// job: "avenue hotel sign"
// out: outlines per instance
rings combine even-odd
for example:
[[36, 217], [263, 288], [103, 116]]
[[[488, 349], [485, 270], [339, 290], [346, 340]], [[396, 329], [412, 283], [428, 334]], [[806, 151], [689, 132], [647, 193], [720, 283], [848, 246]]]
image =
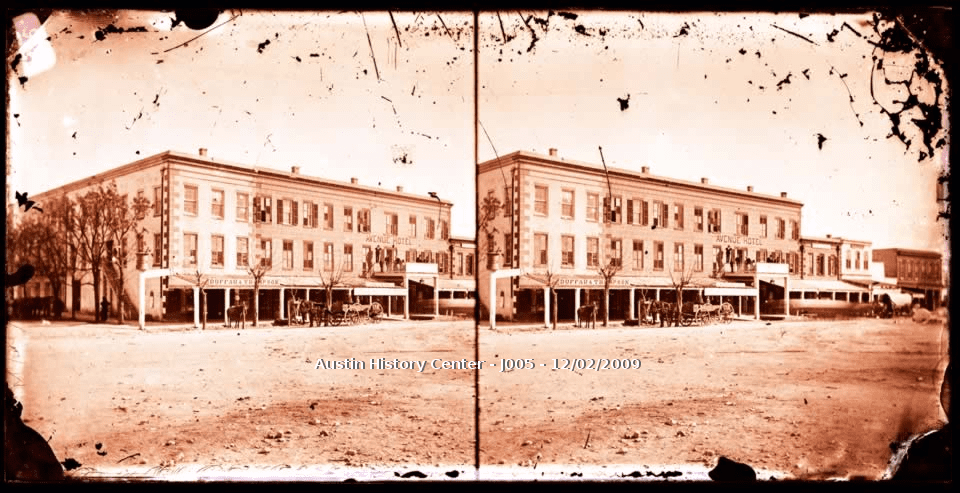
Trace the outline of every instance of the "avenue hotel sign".
[[718, 243], [737, 245], [741, 245], [762, 246], [762, 241], [758, 238], [753, 238], [745, 236], [733, 235], [716, 235], [715, 241]]

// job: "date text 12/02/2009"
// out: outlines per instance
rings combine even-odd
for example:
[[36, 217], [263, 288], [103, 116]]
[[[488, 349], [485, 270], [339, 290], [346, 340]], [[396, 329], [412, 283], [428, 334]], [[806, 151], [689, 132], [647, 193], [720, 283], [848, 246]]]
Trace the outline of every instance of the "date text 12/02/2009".
[[575, 359], [559, 358], [550, 359], [550, 363], [537, 363], [532, 359], [500, 359], [500, 372], [506, 372], [518, 370], [531, 370], [541, 367], [548, 367], [552, 370], [568, 370], [572, 371], [583, 370], [592, 370], [596, 371], [607, 370], [620, 370], [641, 369], [641, 359], [573, 358]]

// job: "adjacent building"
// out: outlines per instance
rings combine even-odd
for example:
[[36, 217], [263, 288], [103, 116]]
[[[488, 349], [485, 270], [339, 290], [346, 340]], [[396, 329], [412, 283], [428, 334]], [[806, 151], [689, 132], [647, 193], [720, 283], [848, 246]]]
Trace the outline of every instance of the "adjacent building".
[[943, 277], [943, 262], [941, 252], [898, 248], [873, 249], [872, 260], [883, 264], [885, 277], [894, 278], [898, 289], [913, 294], [914, 298], [925, 308], [932, 310], [941, 306], [941, 300], [944, 286]]
[[[124, 293], [117, 292], [107, 278], [103, 288], [115, 308], [120, 295], [149, 318], [160, 320], [197, 319], [199, 308], [195, 277], [198, 271], [206, 282], [208, 318], [222, 320], [226, 307], [238, 303], [259, 306], [261, 318], [285, 318], [285, 299], [292, 297], [323, 300], [325, 286], [333, 285], [334, 301], [356, 300], [380, 302], [389, 314], [408, 316], [419, 311], [437, 315], [439, 292], [447, 288], [467, 286], [474, 278], [469, 258], [472, 253], [466, 240], [450, 238], [450, 215], [452, 203], [433, 194], [425, 196], [360, 184], [356, 178], [347, 183], [303, 175], [297, 165], [288, 171], [248, 166], [212, 159], [203, 148], [196, 155], [167, 151], [32, 197], [39, 202], [60, 195], [74, 196], [113, 181], [122, 195], [148, 197], [153, 207], [143, 220], [136, 249], [140, 260], [128, 268]], [[63, 298], [68, 306], [91, 312], [96, 305], [90, 280], [77, 278], [66, 283], [66, 293], [52, 293]], [[258, 299], [253, 299], [251, 268], [260, 265], [264, 271]]]
[[[569, 320], [576, 318], [576, 307], [596, 302], [602, 308], [604, 278], [600, 268], [617, 271], [611, 278], [610, 318], [634, 318], [640, 301], [656, 299], [674, 302], [679, 279], [687, 278], [683, 301], [701, 298], [732, 302], [739, 311], [759, 315], [763, 302], [784, 297], [785, 287], [775, 280], [798, 275], [801, 263], [800, 236], [802, 203], [783, 194], [772, 195], [714, 185], [706, 178], [692, 182], [655, 175], [645, 166], [640, 172], [563, 159], [552, 148], [548, 155], [519, 151], [478, 165], [479, 251], [483, 257], [479, 278], [481, 310], [488, 315], [492, 308], [501, 319], [539, 320], [547, 314], [547, 290], [552, 284], [558, 291], [558, 319]], [[491, 271], [515, 270], [521, 274], [496, 280], [492, 299], [488, 289]]]

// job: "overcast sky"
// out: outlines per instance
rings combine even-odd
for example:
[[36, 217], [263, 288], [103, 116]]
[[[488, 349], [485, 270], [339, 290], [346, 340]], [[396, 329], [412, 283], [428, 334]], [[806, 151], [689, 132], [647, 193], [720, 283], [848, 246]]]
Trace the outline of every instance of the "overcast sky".
[[[649, 165], [653, 174], [695, 181], [707, 176], [712, 184], [742, 189], [751, 184], [757, 192], [775, 195], [783, 192], [803, 202], [802, 235], [832, 235], [873, 241], [875, 247], [901, 247], [944, 250], [942, 225], [936, 223], [935, 185], [938, 171], [946, 163], [947, 147], [939, 148], [933, 157], [917, 162], [923, 146], [915, 134], [909, 150], [896, 138], [887, 139], [892, 125], [869, 96], [874, 46], [867, 41], [879, 39], [868, 24], [872, 16], [683, 13], [679, 14], [581, 13], [575, 18], [540, 13], [526, 25], [517, 12], [480, 15], [480, 119], [493, 145], [480, 133], [480, 161], [520, 149], [546, 154], [554, 146], [561, 157], [601, 164], [600, 145], [607, 165], [636, 170]], [[882, 82], [874, 85], [877, 100], [893, 111], [900, 107], [891, 101], [907, 98]], [[887, 58], [888, 78], [895, 79], [905, 61]], [[922, 98], [932, 96], [928, 86], [916, 87]], [[827, 138], [820, 149], [818, 134]], [[618, 99], [628, 101], [624, 111]]]
[[[452, 234], [474, 237], [474, 188], [472, 13], [393, 14], [400, 32], [399, 43], [388, 13], [270, 13], [243, 11], [241, 16], [180, 48], [173, 48], [201, 33], [181, 24], [170, 30], [172, 13], [119, 11], [105, 14], [56, 13], [44, 23], [57, 61], [50, 69], [31, 75], [22, 86], [16, 78], [30, 68], [21, 63], [11, 83], [11, 128], [12, 185], [17, 190], [37, 193], [168, 149], [191, 153], [204, 146], [212, 158], [289, 170], [291, 165], [301, 165], [301, 173], [345, 181], [356, 176], [361, 183], [420, 194], [435, 192], [454, 203]], [[224, 11], [214, 26], [242, 12]], [[105, 30], [111, 24], [126, 31], [119, 33]], [[141, 26], [146, 32], [125, 32]]]
[[[522, 149], [544, 153], [555, 146], [562, 157], [600, 164], [599, 145], [608, 165], [636, 170], [649, 165], [654, 174], [695, 181], [707, 176], [713, 184], [777, 195], [782, 191], [803, 202], [803, 235], [840, 236], [873, 241], [874, 246], [945, 250], [943, 223], [936, 223], [935, 182], [947, 162], [949, 142], [922, 161], [918, 153], [925, 148], [906, 114], [903, 129], [913, 141], [909, 148], [890, 134], [891, 124], [870, 93], [874, 34], [871, 15], [580, 13], [575, 16], [515, 11], [480, 14], [479, 94], [480, 120], [480, 161]], [[176, 47], [203, 32], [180, 25], [170, 30], [172, 13], [123, 11], [94, 14], [56, 13], [44, 24], [56, 62], [46, 70], [20, 63], [11, 83], [10, 156], [13, 188], [35, 193], [169, 149], [191, 152], [205, 146], [213, 158], [283, 169], [300, 164], [302, 173], [408, 190], [422, 195], [434, 190], [453, 203], [453, 234], [472, 237], [474, 228], [472, 13], [394, 13], [397, 30], [386, 13], [265, 13], [225, 11], [215, 25], [228, 22], [184, 46]], [[907, 93], [874, 77], [874, 97], [894, 112]], [[909, 73], [911, 53], [897, 59], [886, 57], [884, 75], [891, 80]], [[914, 90], [931, 102], [931, 84], [915, 83]], [[126, 30], [141, 26], [145, 32], [106, 32], [109, 24]]]

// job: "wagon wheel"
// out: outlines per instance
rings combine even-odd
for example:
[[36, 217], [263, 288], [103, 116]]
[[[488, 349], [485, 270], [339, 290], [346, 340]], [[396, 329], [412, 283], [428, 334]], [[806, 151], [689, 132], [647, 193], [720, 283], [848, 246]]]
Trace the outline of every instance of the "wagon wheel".
[[732, 322], [732, 312], [726, 313], [728, 312], [724, 312], [722, 319], [722, 322], [727, 324], [731, 322]]
[[352, 310], [347, 313], [346, 317], [348, 325], [355, 325], [359, 323], [359, 313], [356, 311]]
[[343, 323], [344, 319], [344, 312], [340, 311], [339, 312], [331, 313], [331, 321], [332, 325], [337, 326], [341, 325]]
[[694, 317], [693, 315], [683, 314], [684, 313], [680, 314], [680, 321], [681, 325], [686, 327], [691, 325], [693, 321]]

